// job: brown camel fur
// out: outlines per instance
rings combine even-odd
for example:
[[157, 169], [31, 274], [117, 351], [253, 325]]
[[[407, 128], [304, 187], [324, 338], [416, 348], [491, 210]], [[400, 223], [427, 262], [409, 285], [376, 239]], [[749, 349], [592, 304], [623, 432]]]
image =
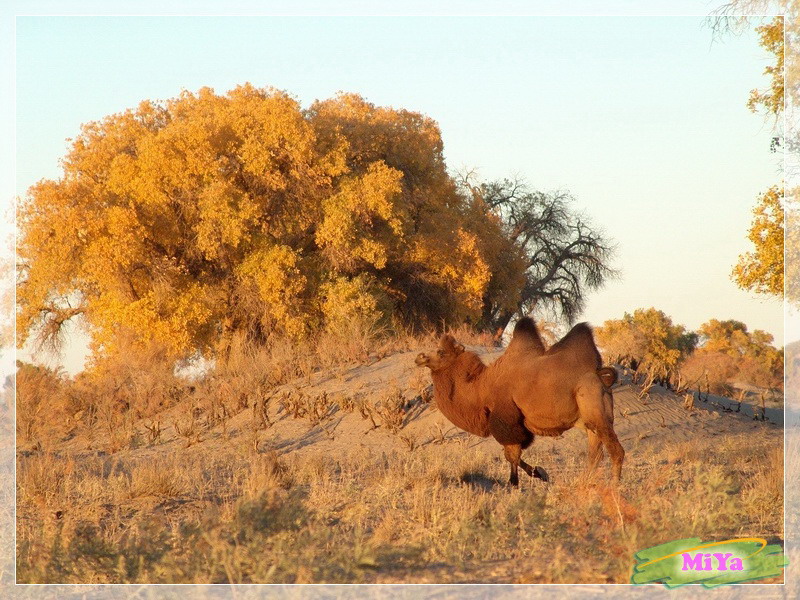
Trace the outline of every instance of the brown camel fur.
[[419, 354], [416, 364], [431, 368], [437, 405], [446, 417], [459, 427], [471, 433], [485, 437], [491, 434], [504, 448], [504, 454], [511, 467], [510, 484], [517, 485], [517, 469], [520, 465], [530, 476], [536, 476], [538, 468], [533, 469], [521, 460], [521, 452], [532, 443], [534, 435], [556, 436], [575, 426], [587, 431], [589, 446], [589, 466], [594, 469], [602, 456], [602, 445], [608, 450], [613, 466], [614, 480], [619, 480], [624, 453], [613, 428], [613, 397], [609, 388], [616, 382], [617, 374], [613, 368], [603, 367], [589, 327], [585, 322], [577, 325], [561, 340], [546, 351], [532, 319], [526, 318], [519, 321], [507, 351], [492, 365], [487, 367], [475, 353], [467, 351], [450, 336], [442, 336], [439, 349], [435, 355]]
[[[521, 466], [529, 476], [548, 481], [548, 476], [545, 470], [539, 466], [533, 467], [521, 459], [521, 452], [533, 442], [534, 435], [525, 428], [523, 415], [510, 399], [500, 401], [480, 395], [480, 388], [475, 381], [487, 368], [475, 353], [464, 351], [464, 346], [457, 343], [451, 335], [444, 335], [440, 341], [440, 347], [435, 354], [428, 355], [421, 353], [416, 360], [416, 365], [430, 367], [434, 384], [434, 394], [439, 410], [456, 426], [470, 433], [483, 437], [493, 436], [504, 448], [504, 455], [511, 465], [511, 485], [518, 485], [517, 469]], [[515, 361], [515, 357], [544, 354], [545, 348], [535, 324], [529, 319], [524, 319], [517, 323], [511, 342], [505, 352], [493, 366]]]

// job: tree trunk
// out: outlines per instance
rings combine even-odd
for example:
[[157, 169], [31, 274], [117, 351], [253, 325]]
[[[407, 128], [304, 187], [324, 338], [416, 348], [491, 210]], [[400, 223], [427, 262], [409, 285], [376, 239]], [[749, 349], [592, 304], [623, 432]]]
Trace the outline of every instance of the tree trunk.
[[503, 311], [494, 319], [493, 328], [495, 331], [499, 329], [501, 332], [505, 330], [514, 315], [514, 311]]

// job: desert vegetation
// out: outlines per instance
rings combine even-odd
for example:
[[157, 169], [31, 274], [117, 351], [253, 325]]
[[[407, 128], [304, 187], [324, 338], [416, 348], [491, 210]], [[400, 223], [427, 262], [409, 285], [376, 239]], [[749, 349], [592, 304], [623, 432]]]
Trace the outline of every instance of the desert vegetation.
[[[686, 445], [645, 453], [628, 492], [619, 497], [595, 481], [569, 476], [549, 487], [510, 489], [494, 483], [507, 469], [457, 442], [444, 447], [430, 446], [413, 452], [393, 451], [378, 460], [356, 453], [295, 459], [264, 453], [236, 461], [204, 457], [170, 457], [141, 465], [102, 457], [67, 462], [52, 454], [41, 454], [23, 461], [18, 484], [32, 503], [23, 505], [18, 532], [18, 580], [22, 582], [181, 582], [416, 582], [481, 581], [626, 583], [630, 575], [632, 554], [661, 540], [695, 536], [723, 538], [746, 534], [772, 537], [782, 524], [773, 507], [782, 501], [782, 454], [777, 444], [762, 461], [736, 454], [738, 439], [721, 446]], [[736, 461], [718, 458], [731, 454], [743, 457]], [[547, 560], [568, 555], [569, 561]]]
[[[438, 335], [387, 337], [363, 331], [358, 345], [331, 338], [265, 347], [239, 336], [224, 359], [201, 371], [167, 369], [162, 350], [136, 354], [75, 376], [20, 362], [17, 377], [17, 577], [19, 582], [235, 582], [628, 582], [633, 552], [666, 539], [755, 535], [782, 540], [782, 472], [781, 428], [741, 417], [685, 407], [665, 389], [643, 400], [644, 384], [625, 374], [617, 389], [617, 424], [628, 458], [621, 487], [609, 488], [604, 470], [587, 476], [585, 439], [538, 440], [527, 450], [529, 462], [551, 468], [552, 482], [530, 481], [516, 489], [506, 487], [507, 467], [497, 446], [453, 429], [437, 410], [429, 375], [412, 364], [417, 352], [438, 343]], [[460, 328], [452, 333], [470, 348], [488, 357], [498, 355], [494, 337]], [[624, 428], [653, 408], [670, 410], [628, 432]], [[758, 444], [758, 453], [740, 451]]]
[[619, 364], [632, 370], [634, 376], [649, 385], [659, 384], [682, 393], [688, 390], [740, 398], [762, 394], [773, 400], [781, 401], [783, 388], [783, 350], [773, 346], [773, 335], [759, 330], [749, 331], [744, 323], [734, 320], [711, 320], [701, 325], [695, 333], [675, 323], [662, 311], [652, 308], [626, 313], [622, 319], [607, 321], [596, 330], [597, 340], [606, 361]]
[[[436, 345], [444, 329], [472, 351], [496, 358], [502, 327], [535, 304], [573, 318], [587, 291], [603, 283], [611, 244], [571, 211], [569, 197], [534, 192], [517, 181], [488, 183], [454, 177], [443, 168], [435, 124], [413, 113], [375, 107], [354, 96], [343, 96], [303, 112], [286, 94], [244, 87], [222, 97], [205, 90], [161, 106], [149, 105], [87, 127], [72, 148], [63, 180], [38, 183], [21, 210], [19, 339], [56, 347], [67, 321], [76, 320], [92, 335], [92, 359], [78, 375], [20, 361], [17, 374], [17, 581], [26, 583], [381, 582], [628, 582], [633, 552], [671, 538], [748, 534], [783, 540], [780, 427], [718, 410], [668, 392], [727, 393], [738, 380], [776, 390], [780, 352], [767, 335], [733, 321], [713, 321], [690, 333], [657, 310], [637, 311], [596, 330], [606, 364], [623, 365], [615, 427], [628, 457], [622, 486], [610, 489], [605, 471], [587, 476], [585, 440], [535, 441], [524, 460], [551, 471], [550, 484], [532, 478], [517, 489], [506, 488], [507, 467], [497, 448], [452, 427], [439, 412], [428, 373], [414, 366], [414, 355]], [[249, 140], [233, 128], [246, 106], [250, 119], [286, 119], [287, 138]], [[732, 452], [758, 442], [759, 453]]]
[[[507, 467], [496, 446], [450, 426], [427, 372], [414, 367], [414, 357], [447, 333], [488, 364], [497, 358], [506, 326], [533, 311], [572, 324], [591, 293], [613, 275], [614, 241], [591, 222], [568, 191], [539, 191], [519, 177], [486, 181], [473, 172], [456, 173], [445, 163], [441, 132], [433, 118], [406, 109], [378, 106], [347, 92], [304, 106], [288, 92], [245, 84], [220, 95], [208, 87], [163, 101], [142, 101], [137, 107], [84, 125], [70, 144], [61, 176], [36, 182], [18, 204], [17, 345], [45, 351], [62, 349], [68, 325], [81, 328], [91, 339], [91, 359], [79, 374], [19, 361], [16, 380], [17, 532], [16, 576], [19, 583], [229, 583], [408, 582], [627, 583], [634, 552], [671, 539], [755, 536], [782, 541], [783, 468], [781, 428], [765, 417], [764, 402], [782, 391], [782, 354], [769, 335], [733, 320], [708, 322], [692, 333], [657, 309], [640, 309], [595, 330], [605, 364], [619, 365], [615, 427], [627, 457], [622, 485], [609, 487], [606, 472], [584, 470], [598, 455], [568, 430], [563, 439], [516, 443], [533, 465], [557, 466], [549, 483], [531, 478], [515, 489], [505, 485]], [[783, 292], [783, 189], [777, 185], [760, 196], [750, 234], [754, 250], [742, 256], [732, 275], [740, 287], [774, 295]], [[758, 30], [763, 44], [783, 64], [778, 19]], [[780, 115], [783, 88], [752, 96], [750, 106]], [[762, 400], [760, 417], [712, 400], [711, 395]], [[549, 346], [559, 338], [554, 327], [544, 335]]]
[[[628, 582], [633, 552], [667, 539], [753, 535], [782, 540], [783, 463], [780, 428], [735, 416], [702, 411], [691, 415], [665, 395], [658, 399], [696, 424], [671, 420], [626, 430], [626, 425], [644, 416], [636, 385], [625, 379], [616, 393], [620, 436], [629, 454], [621, 488], [608, 487], [605, 473], [585, 474], [585, 436], [535, 442], [528, 451], [533, 464], [560, 465], [550, 484], [531, 479], [517, 488], [506, 487], [507, 467], [497, 446], [453, 429], [436, 409], [427, 375], [412, 364], [417, 351], [435, 342], [434, 336], [399, 340], [388, 350], [386, 340], [374, 340], [364, 359], [357, 353], [324, 369], [279, 375], [290, 356], [268, 355], [250, 343], [235, 343], [228, 360], [203, 377], [165, 376], [148, 380], [159, 364], [120, 364], [106, 375], [113, 385], [23, 364], [19, 368], [17, 572], [18, 582], [78, 583], [123, 582], [177, 583], [322, 582]], [[498, 355], [490, 336], [469, 336], [461, 330], [458, 338], [486, 357]], [[696, 426], [695, 438], [674, 434]], [[759, 452], [741, 451], [757, 443]]]

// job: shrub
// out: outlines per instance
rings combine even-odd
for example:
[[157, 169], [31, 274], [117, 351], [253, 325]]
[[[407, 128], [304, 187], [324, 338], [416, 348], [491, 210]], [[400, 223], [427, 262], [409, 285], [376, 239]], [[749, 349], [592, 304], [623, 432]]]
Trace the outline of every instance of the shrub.
[[681, 373], [688, 387], [699, 387], [707, 385], [710, 392], [719, 395], [730, 395], [734, 392], [731, 382], [738, 371], [737, 360], [729, 355], [719, 352], [694, 352], [681, 366]]

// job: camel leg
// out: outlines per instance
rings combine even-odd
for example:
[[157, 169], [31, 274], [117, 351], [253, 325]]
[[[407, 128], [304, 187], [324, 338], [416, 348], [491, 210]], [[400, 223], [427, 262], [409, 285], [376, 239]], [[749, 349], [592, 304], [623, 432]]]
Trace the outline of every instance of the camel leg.
[[606, 418], [606, 422], [607, 430], [606, 435], [602, 439], [604, 445], [608, 451], [613, 467], [613, 477], [615, 482], [618, 483], [621, 477], [621, 470], [625, 453], [613, 428], [614, 418], [614, 403], [613, 394], [609, 389], [604, 389], [603, 396], [603, 402]]
[[511, 468], [510, 485], [518, 485], [518, 469], [520, 465], [529, 476], [548, 481], [547, 471], [538, 466], [534, 468], [521, 460], [521, 453], [523, 448], [527, 448], [533, 441], [534, 435], [524, 427], [524, 417], [515, 404], [509, 402], [495, 407], [489, 414], [489, 430], [493, 437], [503, 446], [505, 458], [509, 461]]
[[601, 449], [593, 450], [599, 444], [592, 439], [593, 435], [597, 437], [608, 452], [612, 465], [612, 474], [615, 482], [619, 482], [624, 455], [624, 451], [613, 429], [613, 396], [610, 391], [604, 389], [599, 378], [594, 373], [585, 378], [576, 393], [576, 399], [580, 415], [589, 437], [589, 460], [590, 466], [596, 458], [598, 462]]
[[535, 478], [541, 479], [545, 482], [549, 482], [549, 477], [547, 473], [543, 468], [539, 466], [533, 467], [524, 461], [525, 460], [520, 459], [520, 465], [523, 469], [530, 477]]
[[586, 429], [588, 441], [588, 470], [592, 471], [596, 468], [603, 456], [603, 449], [601, 437], [596, 432]]
[[503, 446], [505, 459], [510, 463], [510, 477], [509, 484], [516, 487], [519, 483], [518, 470], [521, 458], [521, 446], [517, 444]]
[[598, 432], [603, 444], [608, 452], [612, 463], [612, 473], [614, 482], [619, 483], [621, 476], [621, 470], [625, 453], [612, 426], [608, 425], [600, 429]]

